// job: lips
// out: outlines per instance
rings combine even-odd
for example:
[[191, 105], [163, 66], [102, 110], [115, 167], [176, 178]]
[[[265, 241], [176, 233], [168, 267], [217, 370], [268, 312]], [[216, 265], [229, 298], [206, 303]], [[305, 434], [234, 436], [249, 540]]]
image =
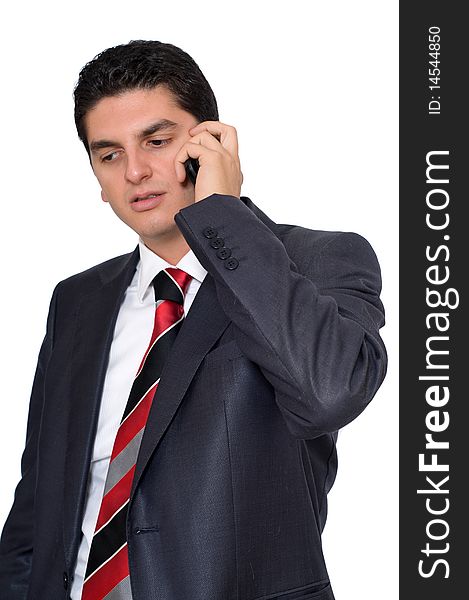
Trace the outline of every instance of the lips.
[[163, 194], [165, 192], [154, 191], [156, 192], [151, 192], [139, 194], [135, 195], [132, 199], [132, 203], [138, 202], [150, 199], [155, 198]]
[[165, 192], [153, 191], [155, 192], [150, 192], [138, 194], [133, 197], [130, 205], [133, 211], [138, 212], [144, 212], [155, 208], [160, 205], [163, 201], [163, 197], [165, 194]]

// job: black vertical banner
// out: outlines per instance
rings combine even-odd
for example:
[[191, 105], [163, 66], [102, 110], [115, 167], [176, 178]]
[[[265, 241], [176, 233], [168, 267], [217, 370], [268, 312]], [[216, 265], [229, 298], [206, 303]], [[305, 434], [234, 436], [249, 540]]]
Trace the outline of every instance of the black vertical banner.
[[468, 189], [466, 181], [469, 173], [468, 88], [468, 24], [462, 13], [465, 3], [428, 1], [423, 3], [401, 3], [400, 8], [400, 325], [400, 593], [401, 599], [450, 600], [468, 596], [469, 566], [469, 467], [469, 396], [466, 382], [469, 378], [467, 288], [469, 249]]

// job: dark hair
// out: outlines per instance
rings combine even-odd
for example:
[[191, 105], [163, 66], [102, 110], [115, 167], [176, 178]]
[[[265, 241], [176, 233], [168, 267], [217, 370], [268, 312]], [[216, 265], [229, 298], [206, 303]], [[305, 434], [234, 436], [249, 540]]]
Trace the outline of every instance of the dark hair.
[[116, 96], [122, 93], [136, 89], [151, 89], [159, 85], [165, 85], [173, 94], [180, 107], [196, 117], [199, 121], [219, 119], [216, 99], [210, 86], [196, 62], [185, 52], [172, 44], [155, 41], [133, 40], [128, 43], [109, 48], [100, 53], [83, 67], [74, 90], [75, 109], [74, 114], [78, 135], [89, 154], [84, 121], [86, 114], [104, 97]]

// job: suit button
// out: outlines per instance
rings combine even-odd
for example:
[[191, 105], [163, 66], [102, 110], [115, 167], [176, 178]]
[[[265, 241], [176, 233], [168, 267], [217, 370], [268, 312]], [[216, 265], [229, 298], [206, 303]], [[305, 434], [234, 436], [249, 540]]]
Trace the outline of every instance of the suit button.
[[211, 247], [217, 249], [222, 248], [224, 245], [224, 239], [219, 237], [217, 237], [210, 242]]
[[68, 589], [69, 581], [68, 575], [65, 571], [63, 574], [63, 585], [65, 590], [67, 590]]
[[230, 258], [226, 260], [224, 264], [225, 268], [230, 269], [228, 270], [233, 270], [237, 268], [239, 264], [239, 262], [236, 258], [232, 257], [230, 257]]
[[217, 257], [223, 260], [224, 260], [229, 257], [230, 257], [232, 252], [230, 248], [225, 247], [221, 247], [217, 252]]
[[213, 227], [211, 226], [207, 226], [203, 231], [203, 235], [207, 238], [209, 239], [214, 238], [218, 235], [218, 231]]

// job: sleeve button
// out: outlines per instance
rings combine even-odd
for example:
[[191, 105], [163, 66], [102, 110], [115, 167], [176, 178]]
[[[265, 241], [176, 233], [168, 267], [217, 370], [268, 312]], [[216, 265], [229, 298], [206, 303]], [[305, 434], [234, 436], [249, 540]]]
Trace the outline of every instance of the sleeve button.
[[224, 247], [222, 247], [217, 251], [217, 255], [220, 259], [224, 260], [230, 257], [232, 252], [230, 248]]
[[236, 258], [232, 257], [230, 257], [230, 258], [226, 260], [224, 264], [225, 268], [230, 269], [228, 270], [233, 270], [237, 268], [239, 264], [239, 262]]
[[218, 235], [218, 231], [213, 227], [212, 226], [208, 226], [203, 230], [203, 234], [206, 238], [210, 239], [214, 238]]
[[211, 241], [210, 244], [212, 248], [217, 249], [222, 248], [224, 245], [224, 239], [220, 237], [217, 237]]

